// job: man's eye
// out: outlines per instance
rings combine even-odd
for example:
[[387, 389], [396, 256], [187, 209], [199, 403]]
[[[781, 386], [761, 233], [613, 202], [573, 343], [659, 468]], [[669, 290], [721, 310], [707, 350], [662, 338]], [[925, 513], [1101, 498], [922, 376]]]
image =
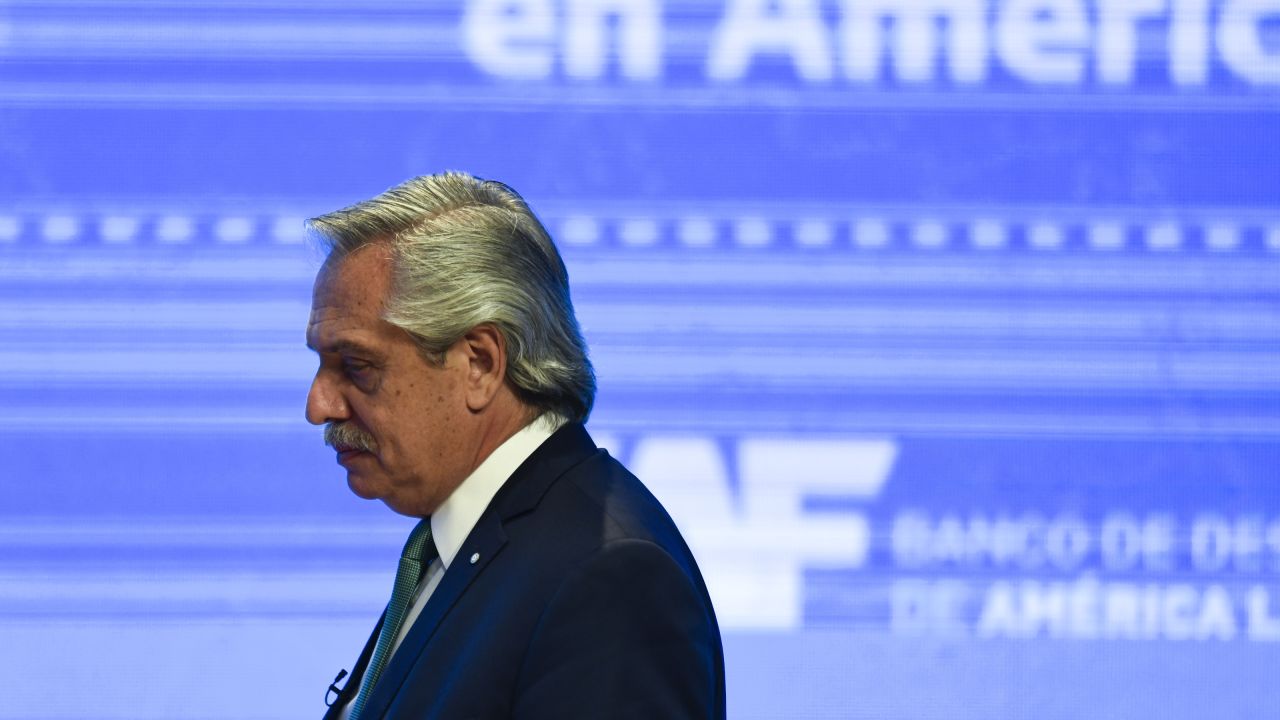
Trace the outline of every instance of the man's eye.
[[353, 376], [363, 375], [372, 368], [368, 363], [354, 362], [345, 362], [343, 366], [346, 374]]

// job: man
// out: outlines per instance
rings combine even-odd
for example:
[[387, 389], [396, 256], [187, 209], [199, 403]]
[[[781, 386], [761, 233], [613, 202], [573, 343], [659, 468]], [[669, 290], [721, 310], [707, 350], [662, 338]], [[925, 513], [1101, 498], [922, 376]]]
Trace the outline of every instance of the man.
[[307, 342], [320, 358], [305, 410], [310, 423], [321, 424], [354, 493], [422, 519], [406, 544], [391, 601], [326, 718], [724, 718], [725, 709], [723, 658], [716, 618], [696, 563], [668, 515], [639, 481], [592, 442], [582, 425], [591, 410], [596, 383], [571, 304], [566, 270], [548, 234], [520, 197], [504, 185], [454, 172], [409, 180], [376, 198], [308, 222], [329, 253], [315, 283]]

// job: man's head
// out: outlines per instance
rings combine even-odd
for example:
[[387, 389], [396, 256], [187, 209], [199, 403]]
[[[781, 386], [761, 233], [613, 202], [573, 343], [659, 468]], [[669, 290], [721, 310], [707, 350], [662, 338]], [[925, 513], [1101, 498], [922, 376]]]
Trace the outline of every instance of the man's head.
[[308, 342], [320, 355], [320, 366], [308, 397], [307, 416], [312, 423], [329, 423], [325, 438], [339, 450], [339, 461], [348, 468], [351, 487], [360, 496], [381, 498], [396, 511], [412, 515], [429, 515], [501, 441], [538, 414], [552, 413], [569, 420], [585, 421], [594, 399], [594, 377], [571, 305], [566, 270], [546, 231], [518, 195], [504, 185], [454, 173], [412, 179], [366, 202], [308, 221], [329, 254], [316, 282]]

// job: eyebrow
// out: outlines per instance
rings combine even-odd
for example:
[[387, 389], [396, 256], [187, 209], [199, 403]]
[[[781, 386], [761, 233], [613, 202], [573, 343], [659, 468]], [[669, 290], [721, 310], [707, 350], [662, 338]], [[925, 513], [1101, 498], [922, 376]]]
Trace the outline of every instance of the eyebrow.
[[354, 354], [376, 358], [380, 358], [381, 354], [370, 347], [353, 340], [347, 339], [341, 339], [336, 341], [322, 351], [316, 348], [308, 338], [306, 345], [308, 348], [317, 353], [322, 353], [331, 354], [335, 353], [342, 354]]

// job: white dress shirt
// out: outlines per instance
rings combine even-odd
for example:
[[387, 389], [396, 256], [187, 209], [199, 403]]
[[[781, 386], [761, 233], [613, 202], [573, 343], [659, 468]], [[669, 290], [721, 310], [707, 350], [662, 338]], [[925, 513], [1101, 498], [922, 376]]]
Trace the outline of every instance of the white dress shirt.
[[[463, 543], [493, 498], [518, 467], [566, 421], [550, 413], [536, 419], [501, 444], [455, 489], [430, 518], [432, 537], [439, 555], [427, 567], [410, 602], [388, 659], [389, 663], [448, 568], [453, 562]], [[340, 713], [340, 720], [349, 720], [351, 706], [349, 702]]]

